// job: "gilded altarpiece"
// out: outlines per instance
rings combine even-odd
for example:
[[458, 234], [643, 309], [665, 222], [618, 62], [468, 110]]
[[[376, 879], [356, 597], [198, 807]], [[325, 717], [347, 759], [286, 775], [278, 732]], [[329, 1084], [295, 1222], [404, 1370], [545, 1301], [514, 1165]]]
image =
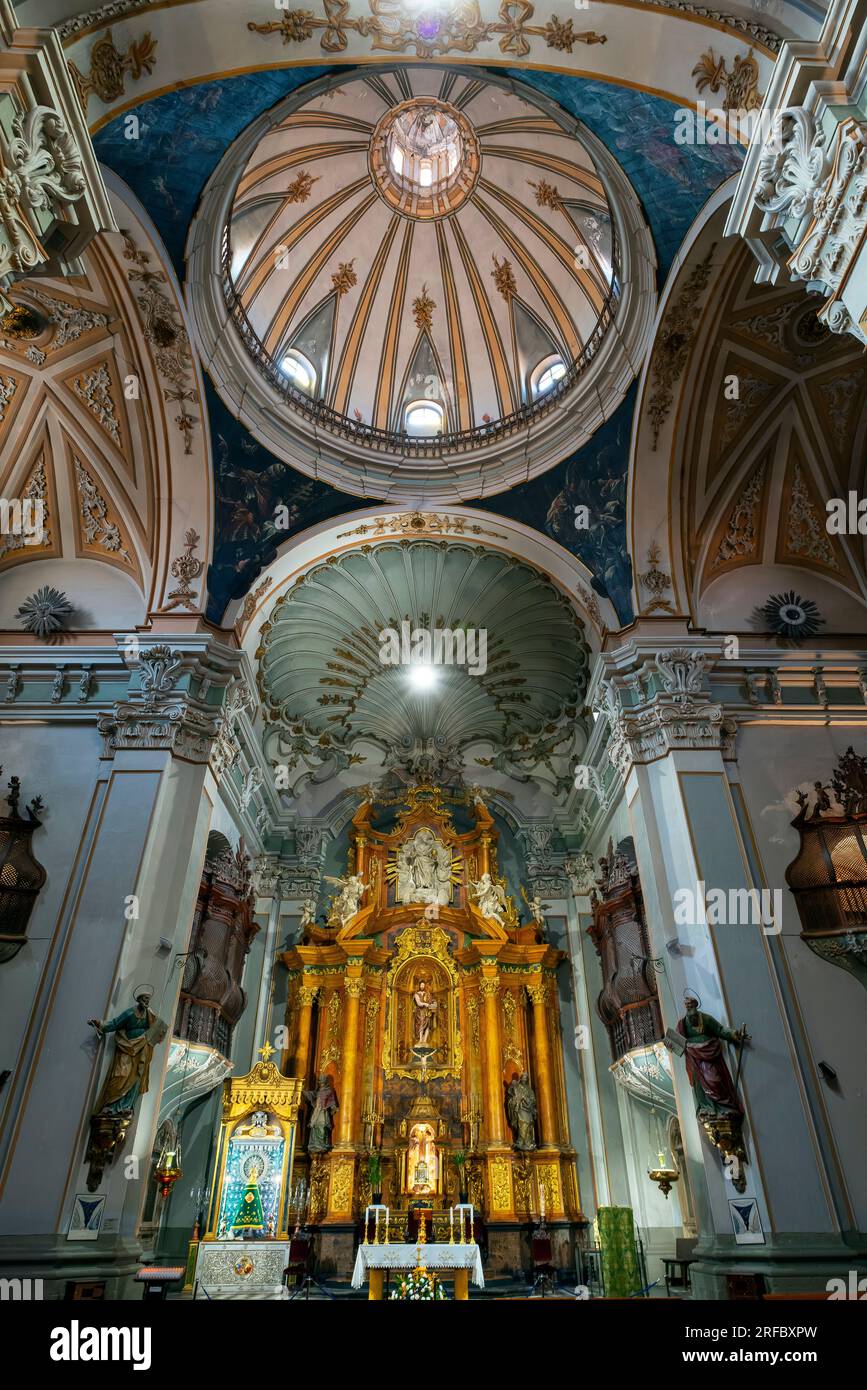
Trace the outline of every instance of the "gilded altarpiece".
[[[345, 1274], [350, 1267], [357, 1224], [376, 1192], [374, 1155], [380, 1156], [379, 1192], [391, 1210], [392, 1238], [401, 1238], [413, 1207], [432, 1208], [435, 1231], [462, 1196], [473, 1202], [485, 1227], [489, 1268], [515, 1266], [517, 1232], [544, 1207], [548, 1221], [570, 1226], [581, 1219], [573, 1151], [569, 1139], [555, 975], [563, 955], [521, 923], [497, 861], [498, 828], [479, 796], [447, 800], [438, 787], [422, 786], [405, 792], [406, 800], [364, 802], [352, 818], [347, 870], [336, 889], [329, 927], [311, 925], [302, 943], [282, 955], [289, 977], [285, 1071], [300, 1079], [310, 1097], [325, 1076], [338, 1100], [327, 1151], [310, 1144], [311, 1102], [300, 1127], [296, 1174], [307, 1177], [308, 1218], [319, 1231], [321, 1272]], [[507, 1108], [509, 1087], [526, 1072], [537, 1107], [533, 1148], [518, 1147]], [[455, 829], [452, 808], [463, 805], [464, 830]], [[347, 912], [347, 886], [357, 897], [356, 911]]]

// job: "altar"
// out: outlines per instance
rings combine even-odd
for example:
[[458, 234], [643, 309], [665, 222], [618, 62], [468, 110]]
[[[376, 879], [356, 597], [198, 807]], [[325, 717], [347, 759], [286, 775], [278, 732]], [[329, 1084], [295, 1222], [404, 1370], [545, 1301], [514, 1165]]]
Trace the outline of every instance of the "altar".
[[363, 1287], [365, 1277], [369, 1277], [369, 1300], [377, 1301], [382, 1299], [385, 1273], [392, 1270], [413, 1270], [420, 1262], [419, 1254], [421, 1250], [424, 1268], [439, 1275], [452, 1275], [454, 1280], [454, 1296], [456, 1301], [468, 1300], [468, 1284], [471, 1279], [475, 1287], [484, 1288], [484, 1277], [480, 1252], [477, 1245], [433, 1242], [418, 1246], [403, 1244], [359, 1245], [352, 1277], [352, 1288]]
[[[430, 1212], [431, 1250], [449, 1239], [440, 1213], [469, 1202], [477, 1212], [489, 1277], [530, 1264], [528, 1230], [543, 1208], [555, 1233], [558, 1262], [571, 1269], [581, 1209], [566, 1101], [557, 969], [564, 958], [535, 919], [522, 924], [511, 883], [498, 860], [499, 828], [477, 791], [451, 793], [438, 786], [422, 784], [389, 792], [368, 791], [348, 826], [347, 865], [341, 877], [324, 876], [335, 888], [324, 924], [311, 915], [298, 942], [280, 956], [288, 976], [281, 1071], [299, 1080], [304, 1101], [295, 1164], [299, 1219], [313, 1231], [317, 1278], [348, 1280], [368, 1268], [377, 1276], [415, 1254], [413, 1244], [356, 1251], [363, 1213], [374, 1202], [390, 1207], [394, 1234], [407, 1232], [420, 1208]], [[465, 1275], [476, 1266], [478, 1255], [450, 1250], [444, 1267]]]

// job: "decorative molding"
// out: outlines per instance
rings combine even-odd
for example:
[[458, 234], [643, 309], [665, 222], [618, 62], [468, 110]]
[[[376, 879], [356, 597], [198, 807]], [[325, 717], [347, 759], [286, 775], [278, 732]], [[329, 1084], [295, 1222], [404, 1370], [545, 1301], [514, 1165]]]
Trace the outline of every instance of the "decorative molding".
[[252, 617], [259, 599], [273, 584], [273, 576], [266, 576], [257, 587], [246, 595], [241, 612], [236, 622], [235, 627], [239, 634], [243, 634]]
[[377, 517], [372, 524], [363, 524], [349, 531], [338, 533], [337, 539], [361, 535], [380, 536], [384, 537], [396, 534], [411, 535], [425, 535], [429, 534], [461, 536], [474, 535], [507, 540], [505, 534], [487, 529], [475, 523], [470, 523], [459, 517], [414, 511], [383, 517]]
[[648, 570], [638, 576], [641, 584], [651, 596], [651, 601], [642, 611], [647, 615], [658, 610], [673, 613], [674, 609], [670, 601], [663, 597], [664, 592], [671, 587], [671, 576], [660, 568], [661, 551], [657, 543], [653, 542], [648, 548], [647, 556]]
[[[867, 342], [863, 326], [863, 293], [851, 271], [856, 257], [861, 254], [867, 225], [867, 125], [845, 114], [829, 134], [826, 121], [818, 122], [815, 113], [802, 106], [790, 106], [776, 116], [760, 156], [752, 194], [754, 207], [777, 227], [797, 221], [792, 252], [785, 265], [792, 279], [806, 282], [812, 291], [823, 294], [827, 301], [817, 317], [834, 333], [851, 333], [862, 342]], [[838, 296], [845, 284], [859, 296], [856, 317]], [[840, 105], [841, 115], [850, 108]]]
[[785, 554], [803, 559], [808, 559], [838, 571], [840, 566], [825, 525], [826, 517], [821, 515], [812, 501], [800, 463], [796, 462], [794, 466], [789, 504], [786, 514]]
[[96, 419], [118, 449], [122, 448], [120, 426], [111, 392], [111, 379], [106, 361], [101, 362], [91, 370], [84, 372], [73, 380], [73, 388], [75, 393]]
[[162, 271], [149, 269], [150, 254], [139, 249], [130, 233], [122, 230], [125, 260], [132, 262], [134, 267], [127, 272], [128, 279], [134, 286], [144, 336], [153, 352], [158, 374], [170, 384], [163, 386], [164, 400], [178, 404], [179, 412], [173, 422], [184, 437], [184, 454], [192, 454], [193, 431], [201, 422], [187, 410], [187, 401], [197, 403], [199, 398], [194, 383], [193, 359], [189, 339], [179, 309], [166, 291], [167, 277]]
[[707, 89], [714, 93], [725, 92], [722, 108], [726, 112], [742, 112], [759, 109], [762, 102], [762, 96], [758, 89], [759, 68], [751, 48], [745, 56], [735, 55], [732, 70], [728, 71], [725, 58], [716, 59], [712, 49], [708, 50], [701, 57], [692, 71], [697, 91], [701, 93]]
[[478, 0], [466, 0], [454, 10], [437, 4], [432, 11], [413, 16], [385, 4], [383, 0], [368, 0], [370, 16], [351, 17], [349, 0], [321, 0], [325, 18], [318, 18], [309, 10], [296, 9], [284, 12], [280, 20], [263, 23], [248, 22], [247, 29], [265, 35], [279, 34], [284, 45], [307, 42], [317, 30], [324, 30], [319, 44], [325, 53], [341, 53], [347, 48], [349, 31], [371, 39], [371, 52], [412, 53], [418, 58], [430, 58], [454, 52], [473, 53], [480, 44], [499, 38], [499, 50], [512, 58], [526, 57], [531, 51], [530, 38], [541, 37], [548, 48], [571, 54], [575, 44], [605, 44], [607, 37], [592, 31], [574, 31], [572, 18], [562, 21], [553, 15], [544, 26], [528, 24], [536, 10], [529, 0], [503, 0], [499, 10], [500, 23], [483, 21]]
[[194, 553], [201, 539], [195, 529], [191, 528], [185, 533], [185, 548], [181, 555], [173, 560], [170, 567], [172, 576], [179, 581], [178, 586], [169, 593], [161, 611], [167, 612], [179, 607], [194, 611], [196, 607], [196, 599], [192, 589], [192, 582], [201, 576], [204, 568], [204, 562], [194, 557]]
[[660, 432], [669, 414], [674, 398], [674, 386], [685, 369], [693, 339], [699, 324], [698, 301], [708, 286], [712, 269], [711, 262], [716, 246], [715, 242], [709, 249], [703, 260], [695, 265], [667, 311], [657, 337], [650, 369], [652, 385], [647, 412], [651, 422], [653, 437], [652, 450], [656, 451]]
[[494, 268], [490, 273], [495, 282], [496, 288], [507, 303], [514, 297], [517, 291], [517, 286], [511, 263], [508, 259], [498, 261], [495, 253], [491, 253]]
[[6, 241], [0, 253], [0, 285], [8, 287], [15, 279], [45, 265], [50, 258], [40, 240], [51, 228], [51, 217], [82, 198], [87, 191], [82, 158], [63, 116], [51, 106], [37, 105], [11, 118], [11, 137], [0, 145], [0, 217]]
[[720, 540], [713, 562], [714, 569], [733, 560], [752, 558], [757, 555], [761, 498], [764, 487], [767, 462], [764, 458], [747, 481], [733, 507], [724, 533]]
[[119, 525], [111, 519], [108, 504], [101, 494], [92, 476], [83, 465], [77, 455], [72, 455], [86, 545], [98, 547], [132, 564], [131, 558], [123, 543]]
[[593, 707], [608, 720], [610, 734], [607, 755], [625, 781], [631, 765], [652, 762], [678, 749], [720, 750], [722, 737], [723, 709], [703, 690], [704, 672], [709, 660], [705, 653], [694, 649], [679, 648], [659, 651], [647, 669], [656, 688], [649, 699], [627, 706], [622, 701], [622, 688], [607, 678], [600, 682]]
[[139, 81], [144, 74], [152, 74], [156, 61], [155, 52], [157, 43], [147, 31], [138, 39], [131, 41], [123, 52], [115, 46], [111, 28], [96, 39], [90, 50], [88, 72], [83, 74], [74, 62], [69, 61], [69, 68], [77, 87], [82, 106], [86, 110], [90, 95], [95, 94], [101, 102], [108, 105], [125, 95], [125, 79], [127, 72], [133, 81]]
[[52, 349], [59, 349], [71, 342], [75, 342], [86, 333], [96, 328], [107, 329], [111, 318], [105, 314], [85, 309], [52, 296], [28, 282], [26, 292], [29, 297], [36, 300], [46, 311], [55, 328], [51, 344]]
[[307, 170], [301, 170], [287, 186], [284, 196], [287, 203], [292, 204], [304, 203], [308, 200], [315, 182], [320, 181], [319, 176], [311, 176]]
[[431, 330], [433, 322], [433, 311], [437, 306], [428, 293], [427, 284], [422, 285], [422, 293], [413, 300], [413, 315], [416, 326], [419, 330]]
[[583, 851], [576, 856], [564, 859], [564, 868], [569, 877], [570, 890], [573, 896], [587, 896], [595, 886], [595, 863], [593, 854], [589, 851]]
[[357, 275], [353, 267], [354, 259], [347, 263], [339, 263], [337, 272], [333, 273], [331, 278], [333, 287], [338, 296], [343, 296], [357, 284]]

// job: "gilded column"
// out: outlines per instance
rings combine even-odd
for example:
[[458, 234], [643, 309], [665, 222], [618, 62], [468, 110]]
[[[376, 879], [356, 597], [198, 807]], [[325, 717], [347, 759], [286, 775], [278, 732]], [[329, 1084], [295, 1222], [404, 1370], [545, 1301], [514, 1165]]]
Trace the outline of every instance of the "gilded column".
[[297, 997], [299, 1006], [298, 1029], [296, 1045], [291, 1074], [306, 1082], [309, 1076], [310, 1062], [309, 1054], [312, 1022], [312, 1008], [319, 991], [319, 986], [303, 986], [299, 988]]
[[541, 1145], [548, 1148], [558, 1143], [556, 1116], [556, 1106], [553, 1088], [553, 1072], [548, 1025], [548, 986], [545, 982], [528, 986], [527, 991], [533, 1007], [533, 1036], [535, 1060], [535, 1078], [538, 1094], [538, 1109]]
[[500, 1014], [499, 1007], [499, 974], [483, 975], [479, 986], [484, 1000], [485, 1040], [485, 1059], [486, 1132], [489, 1143], [501, 1145], [504, 1137], [504, 1108], [502, 1078]]
[[347, 976], [344, 982], [346, 1005], [344, 1020], [343, 1061], [341, 1078], [339, 1142], [342, 1147], [353, 1142], [356, 1138], [355, 1114], [360, 1065], [358, 1050], [360, 1003], [364, 987], [361, 977]]
[[356, 838], [355, 844], [356, 862], [355, 873], [363, 877], [365, 870], [365, 849], [367, 842], [367, 837], [360, 833]]

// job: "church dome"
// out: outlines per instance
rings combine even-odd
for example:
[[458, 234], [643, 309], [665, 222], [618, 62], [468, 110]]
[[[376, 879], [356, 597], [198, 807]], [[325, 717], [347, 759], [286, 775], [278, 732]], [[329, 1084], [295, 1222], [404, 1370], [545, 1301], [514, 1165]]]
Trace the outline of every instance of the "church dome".
[[191, 296], [204, 337], [214, 337], [214, 382], [273, 454], [348, 491], [391, 499], [461, 500], [511, 485], [529, 475], [557, 463], [595, 429], [630, 384], [620, 325], [637, 285], [622, 266], [642, 240], [625, 236], [616, 196], [618, 176], [626, 199], [632, 190], [597, 140], [546, 98], [516, 82], [422, 65], [321, 80], [295, 93], [248, 129], [229, 152], [235, 174], [229, 183], [221, 165], [204, 196], [199, 218], [213, 225], [210, 246], [219, 248], [219, 265], [205, 275], [201, 236], [190, 240]]

